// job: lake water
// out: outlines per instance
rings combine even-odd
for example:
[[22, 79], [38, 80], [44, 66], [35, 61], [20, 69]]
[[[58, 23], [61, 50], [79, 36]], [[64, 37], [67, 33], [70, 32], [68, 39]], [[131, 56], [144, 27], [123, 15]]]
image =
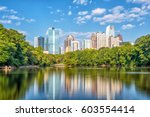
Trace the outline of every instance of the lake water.
[[129, 69], [121, 68], [123, 69], [115, 68], [42, 68], [38, 69], [20, 69], [12, 71], [0, 71], [0, 100], [7, 100], [150, 100], [150, 68], [137, 68]]

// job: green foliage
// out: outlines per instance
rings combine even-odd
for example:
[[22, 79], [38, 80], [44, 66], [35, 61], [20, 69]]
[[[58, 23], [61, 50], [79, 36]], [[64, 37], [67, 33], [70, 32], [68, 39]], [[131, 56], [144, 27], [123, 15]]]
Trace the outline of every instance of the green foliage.
[[29, 43], [25, 41], [25, 36], [22, 34], [12, 29], [8, 29], [4, 28], [0, 23], [0, 66], [8, 65], [9, 66], [15, 66], [32, 65], [36, 65], [45, 66], [53, 64], [53, 56], [51, 55], [46, 55], [44, 54], [42, 49], [40, 48], [33, 48]]

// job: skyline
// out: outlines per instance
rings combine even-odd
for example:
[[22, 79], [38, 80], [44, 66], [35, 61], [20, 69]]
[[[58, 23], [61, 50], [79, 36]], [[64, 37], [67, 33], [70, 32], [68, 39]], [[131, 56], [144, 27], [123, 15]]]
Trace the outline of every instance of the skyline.
[[27, 40], [33, 43], [34, 37], [38, 36], [42, 36], [46, 37], [46, 30], [51, 27], [59, 28], [61, 33], [61, 41], [63, 45], [64, 39], [70, 34], [74, 35], [76, 39], [80, 40], [89, 39], [89, 36], [91, 36], [92, 32], [104, 32], [107, 25], [114, 25], [117, 29], [116, 33], [120, 32], [123, 36], [124, 41], [128, 41], [133, 42], [139, 37], [146, 34], [150, 33], [148, 30], [150, 23], [148, 20], [150, 17], [150, 0], [125, 0], [114, 2], [114, 0], [64, 0], [66, 1], [54, 0], [15, 0], [11, 1], [9, 0], [6, 4], [6, 0], [0, 0], [0, 21], [5, 27], [9, 28], [13, 28], [22, 32], [27, 36]]

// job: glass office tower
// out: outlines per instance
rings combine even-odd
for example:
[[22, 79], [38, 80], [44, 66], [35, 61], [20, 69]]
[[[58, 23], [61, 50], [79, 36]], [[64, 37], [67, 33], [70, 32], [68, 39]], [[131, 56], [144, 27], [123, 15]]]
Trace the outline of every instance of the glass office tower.
[[59, 30], [58, 30], [53, 27], [51, 29], [50, 27], [47, 31], [47, 38], [45, 42], [45, 50], [49, 52], [51, 54], [59, 54]]

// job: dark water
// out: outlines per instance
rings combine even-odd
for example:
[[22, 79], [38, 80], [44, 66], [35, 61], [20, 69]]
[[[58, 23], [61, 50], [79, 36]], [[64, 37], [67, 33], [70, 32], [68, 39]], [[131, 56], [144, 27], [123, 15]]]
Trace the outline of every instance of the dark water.
[[20, 69], [13, 71], [8, 72], [4, 71], [0, 71], [0, 99], [3, 100], [19, 100], [17, 99], [24, 100], [130, 100], [150, 100], [150, 68], [139, 68], [129, 69], [121, 68], [123, 69], [111, 68], [70, 68], [66, 69], [62, 68], [42, 68], [40, 69]]

